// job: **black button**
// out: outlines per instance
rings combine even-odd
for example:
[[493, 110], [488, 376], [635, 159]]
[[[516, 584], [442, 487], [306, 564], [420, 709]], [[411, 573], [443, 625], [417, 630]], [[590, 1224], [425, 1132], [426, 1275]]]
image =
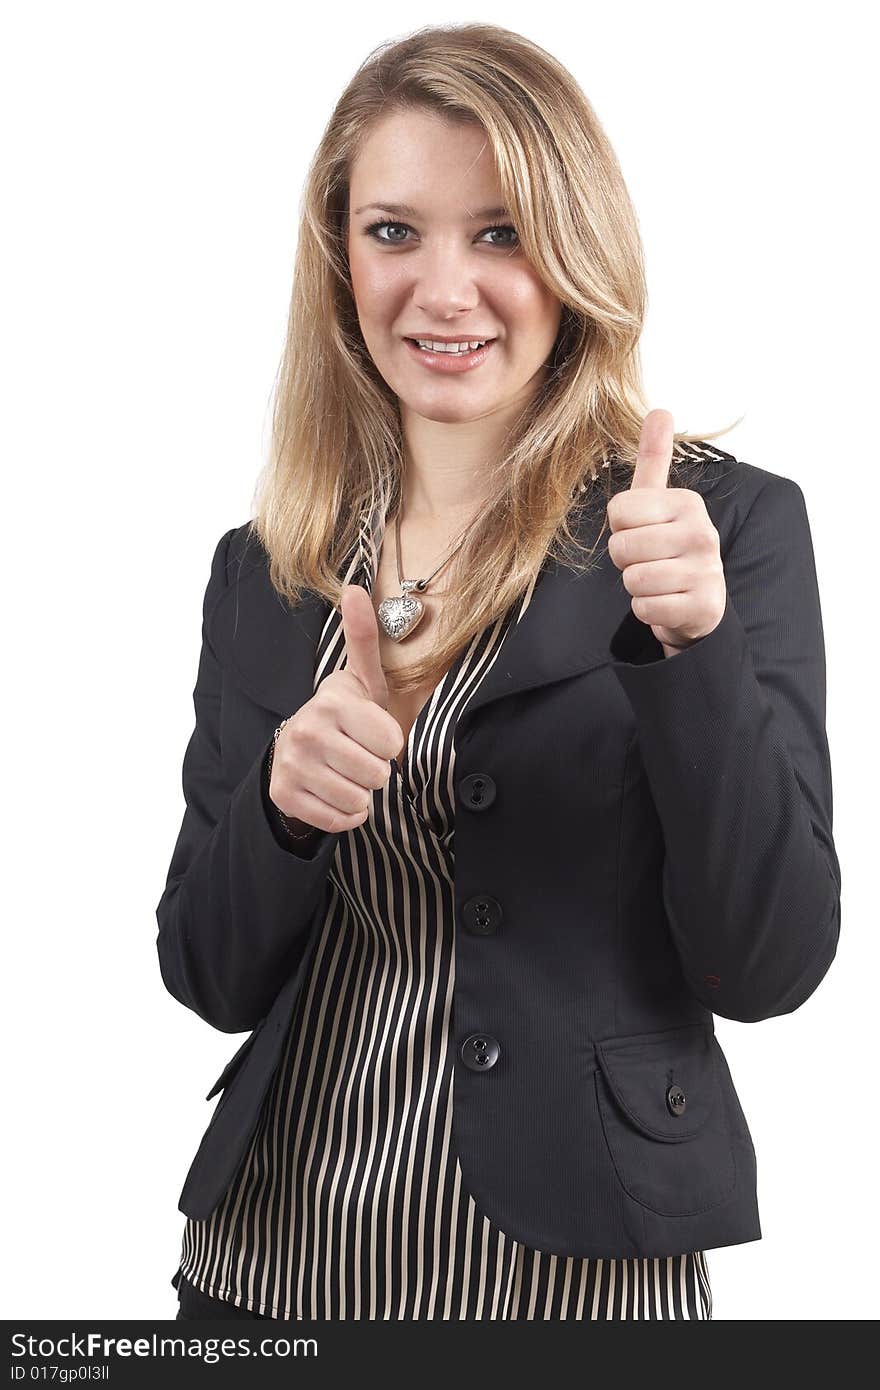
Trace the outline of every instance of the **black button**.
[[498, 1059], [500, 1052], [500, 1046], [495, 1038], [485, 1033], [476, 1033], [469, 1036], [462, 1045], [460, 1051], [461, 1056], [466, 1066], [475, 1071], [485, 1071], [492, 1067]]
[[686, 1099], [684, 1093], [678, 1086], [673, 1085], [668, 1088], [666, 1095], [666, 1099], [667, 1105], [671, 1113], [676, 1116], [680, 1116], [685, 1111]]
[[474, 773], [466, 776], [457, 783], [457, 791], [460, 802], [467, 809], [474, 811], [483, 811], [487, 809], [493, 804], [496, 794], [496, 785], [493, 779], [488, 774], [480, 773]]
[[461, 910], [461, 917], [466, 930], [477, 935], [489, 935], [495, 932], [502, 919], [503, 913], [500, 903], [490, 895], [482, 894], [471, 898], [464, 903]]

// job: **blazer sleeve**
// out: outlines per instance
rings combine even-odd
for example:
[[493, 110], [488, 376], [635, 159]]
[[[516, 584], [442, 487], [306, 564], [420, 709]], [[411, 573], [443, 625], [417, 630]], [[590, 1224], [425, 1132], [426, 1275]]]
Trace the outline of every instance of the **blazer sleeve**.
[[182, 780], [185, 808], [162, 896], [156, 909], [158, 959], [164, 985], [174, 997], [220, 1031], [234, 1033], [252, 1029], [263, 1018], [299, 959], [314, 914], [320, 906], [338, 834], [323, 831], [302, 855], [283, 843], [272, 823], [265, 785], [268, 742], [237, 786], [228, 783], [220, 737], [222, 669], [208, 639], [208, 619], [226, 584], [226, 555], [235, 528], [222, 537], [215, 550], [203, 603], [201, 648], [193, 697], [196, 723], [183, 756]]
[[773, 474], [759, 491], [723, 557], [728, 596], [723, 618], [712, 632], [668, 658], [651, 630], [630, 611], [610, 639], [611, 664], [634, 710], [642, 761], [664, 835], [663, 898], [673, 938], [691, 991], [713, 1012], [740, 1021], [756, 1021], [794, 1011], [815, 991], [835, 956], [839, 936], [841, 874], [832, 834], [832, 780], [825, 724], [826, 679], [823, 628], [810, 528], [803, 493], [795, 481]]

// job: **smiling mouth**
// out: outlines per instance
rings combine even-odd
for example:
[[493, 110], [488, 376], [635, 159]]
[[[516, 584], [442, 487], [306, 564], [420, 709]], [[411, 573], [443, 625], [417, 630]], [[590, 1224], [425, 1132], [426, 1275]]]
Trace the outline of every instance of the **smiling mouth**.
[[448, 374], [470, 374], [479, 368], [490, 356], [495, 339], [483, 340], [481, 347], [472, 348], [468, 345], [465, 350], [458, 349], [437, 349], [430, 347], [422, 347], [417, 339], [406, 337], [402, 340], [413, 355], [413, 360], [421, 367], [433, 373]]
[[492, 338], [463, 340], [455, 343], [443, 343], [442, 340], [420, 339], [406, 336], [405, 341], [411, 343], [419, 350], [427, 352], [443, 353], [452, 356], [464, 355], [472, 351], [478, 351], [496, 340]]

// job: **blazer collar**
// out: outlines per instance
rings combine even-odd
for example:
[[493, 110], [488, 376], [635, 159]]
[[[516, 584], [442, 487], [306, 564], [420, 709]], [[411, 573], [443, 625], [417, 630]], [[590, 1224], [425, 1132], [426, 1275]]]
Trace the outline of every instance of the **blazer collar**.
[[[631, 604], [620, 573], [607, 554], [608, 530], [591, 558], [592, 568], [582, 574], [547, 558], [537, 578], [525, 613], [508, 631], [499, 660], [493, 663], [461, 713], [464, 720], [492, 701], [584, 673], [609, 661], [609, 641]], [[210, 645], [243, 690], [260, 705], [283, 717], [298, 708], [313, 695], [315, 655], [331, 604], [309, 590], [293, 609], [277, 593], [269, 582], [268, 559], [258, 539], [248, 541], [245, 560], [232, 562], [233, 579], [208, 616], [205, 630]], [[371, 590], [376, 556], [384, 531], [384, 518], [374, 512], [369, 524], [361, 523], [357, 555], [348, 568], [349, 578], [365, 577]], [[588, 546], [594, 543], [603, 523], [601, 510], [590, 508], [590, 519], [572, 523], [572, 531]]]

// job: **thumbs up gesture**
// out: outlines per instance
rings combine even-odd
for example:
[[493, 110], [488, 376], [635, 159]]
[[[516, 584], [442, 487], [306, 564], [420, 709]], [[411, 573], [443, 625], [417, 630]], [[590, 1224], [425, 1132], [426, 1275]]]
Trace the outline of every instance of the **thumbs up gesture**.
[[347, 584], [342, 591], [341, 607], [348, 665], [325, 676], [314, 695], [284, 725], [275, 747], [269, 790], [270, 799], [287, 817], [321, 830], [337, 832], [351, 829], [367, 820], [374, 790], [386, 785], [391, 775], [390, 759], [402, 752], [405, 740], [401, 726], [387, 710], [388, 688], [380, 658], [378, 622], [370, 594], [360, 585]]
[[637, 618], [649, 626], [668, 657], [709, 634], [721, 621], [727, 601], [726, 582], [720, 552], [720, 537], [707, 512], [703, 497], [694, 490], [667, 486], [673, 450], [673, 417], [668, 411], [657, 409], [648, 412], [642, 426], [637, 461], [630, 488], [613, 495], [606, 510], [612, 534], [607, 549], [614, 564], [622, 571], [624, 586], [633, 596], [630, 607]]

